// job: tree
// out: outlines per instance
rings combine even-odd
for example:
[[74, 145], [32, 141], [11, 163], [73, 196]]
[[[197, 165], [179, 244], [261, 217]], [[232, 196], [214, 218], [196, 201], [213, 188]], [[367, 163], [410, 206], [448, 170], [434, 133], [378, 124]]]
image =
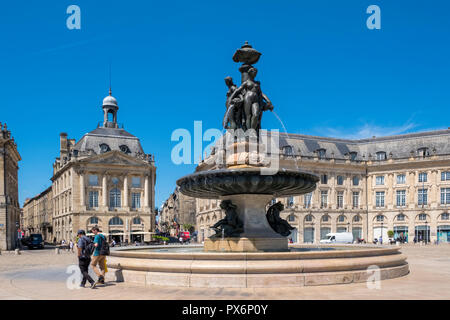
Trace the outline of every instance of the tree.
[[195, 230], [195, 226], [191, 224], [187, 223], [182, 225], [184, 230], [186, 230], [190, 232], [191, 233], [193, 233]]
[[395, 233], [391, 230], [389, 230], [388, 229], [387, 234], [389, 238], [393, 238], [394, 234]]

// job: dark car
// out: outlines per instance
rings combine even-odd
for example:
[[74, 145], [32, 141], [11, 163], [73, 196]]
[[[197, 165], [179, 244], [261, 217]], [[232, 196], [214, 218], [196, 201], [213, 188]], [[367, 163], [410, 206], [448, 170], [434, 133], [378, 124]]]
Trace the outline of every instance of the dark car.
[[44, 247], [44, 242], [41, 234], [31, 234], [27, 239], [25, 242], [25, 245], [30, 249], [36, 248], [43, 249]]

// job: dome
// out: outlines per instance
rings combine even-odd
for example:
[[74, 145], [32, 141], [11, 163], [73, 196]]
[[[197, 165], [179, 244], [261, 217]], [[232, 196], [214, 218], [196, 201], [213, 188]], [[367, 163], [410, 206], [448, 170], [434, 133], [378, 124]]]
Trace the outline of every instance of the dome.
[[117, 101], [113, 96], [109, 95], [103, 99], [103, 106], [113, 106], [118, 107]]

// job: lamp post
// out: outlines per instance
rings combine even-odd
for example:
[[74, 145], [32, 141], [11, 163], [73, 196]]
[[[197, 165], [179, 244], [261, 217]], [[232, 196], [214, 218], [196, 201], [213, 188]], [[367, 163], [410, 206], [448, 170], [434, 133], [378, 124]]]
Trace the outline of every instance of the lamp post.
[[384, 243], [383, 242], [383, 219], [381, 222], [381, 233], [380, 237], [381, 239], [380, 244]]
[[427, 225], [428, 221], [426, 219], [425, 221], [425, 244], [427, 244], [428, 240], [428, 229]]

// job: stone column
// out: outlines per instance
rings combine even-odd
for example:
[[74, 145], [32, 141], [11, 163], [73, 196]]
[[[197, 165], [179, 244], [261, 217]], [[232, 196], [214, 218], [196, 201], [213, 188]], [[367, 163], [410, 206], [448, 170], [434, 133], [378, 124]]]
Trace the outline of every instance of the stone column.
[[145, 175], [144, 190], [144, 203], [143, 207], [144, 209], [148, 208], [149, 202], [149, 175]]
[[123, 189], [124, 201], [123, 206], [122, 206], [124, 210], [129, 210], [129, 206], [128, 191], [128, 176], [129, 175], [125, 174], [124, 179]]
[[106, 210], [107, 206], [107, 177], [106, 173], [104, 173], [102, 179], [102, 204], [103, 210]]
[[85, 204], [86, 206], [85, 199], [85, 185], [84, 172], [80, 172], [79, 174], [80, 178], [80, 204], [81, 208], [84, 208]]

